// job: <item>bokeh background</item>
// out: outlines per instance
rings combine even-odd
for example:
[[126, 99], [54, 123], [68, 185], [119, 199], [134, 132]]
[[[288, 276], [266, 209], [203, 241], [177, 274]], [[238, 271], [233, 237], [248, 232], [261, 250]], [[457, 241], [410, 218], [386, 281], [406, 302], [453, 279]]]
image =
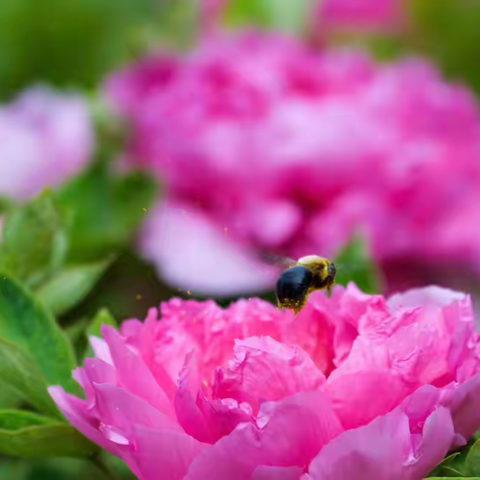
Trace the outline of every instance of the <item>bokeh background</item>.
[[[0, 1], [0, 217], [3, 227], [0, 244], [0, 267], [20, 279], [50, 308], [74, 345], [80, 359], [85, 355], [89, 324], [102, 308], [118, 320], [144, 317], [148, 308], [172, 297], [214, 298], [223, 306], [239, 296], [257, 295], [272, 302], [279, 258], [318, 254], [337, 259], [340, 284], [353, 279], [367, 292], [391, 291], [434, 283], [478, 294], [480, 290], [480, 135], [480, 66], [479, 59], [480, 3], [476, 0], [59, 0], [4, 0]], [[110, 474], [86, 459], [22, 458], [0, 455], [0, 478], [9, 480], [106, 479]], [[0, 408], [30, 407], [4, 384], [0, 390]], [[121, 463], [107, 457], [108, 466], [118, 478], [131, 478]]]

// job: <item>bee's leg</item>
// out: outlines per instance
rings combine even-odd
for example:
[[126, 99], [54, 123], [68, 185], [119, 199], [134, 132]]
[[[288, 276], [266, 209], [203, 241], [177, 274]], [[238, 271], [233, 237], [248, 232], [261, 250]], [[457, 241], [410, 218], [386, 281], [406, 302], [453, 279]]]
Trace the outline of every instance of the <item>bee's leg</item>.
[[332, 295], [332, 293], [333, 285], [328, 285], [326, 288], [326, 294], [329, 299]]
[[293, 308], [294, 313], [294, 317], [302, 310], [305, 305], [307, 300], [307, 296], [301, 301], [297, 302]]

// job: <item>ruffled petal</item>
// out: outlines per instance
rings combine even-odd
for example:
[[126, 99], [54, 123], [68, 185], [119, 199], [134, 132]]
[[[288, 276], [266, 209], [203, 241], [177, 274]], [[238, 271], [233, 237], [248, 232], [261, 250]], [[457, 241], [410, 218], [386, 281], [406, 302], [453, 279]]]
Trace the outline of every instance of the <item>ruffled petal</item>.
[[218, 370], [214, 386], [214, 396], [218, 398], [232, 398], [240, 402], [250, 403], [256, 413], [261, 402], [281, 399], [297, 393], [318, 390], [326, 380], [324, 376], [305, 352], [298, 347], [290, 347], [276, 341], [269, 337], [251, 337], [244, 340], [237, 340], [234, 347], [235, 356], [226, 369]]

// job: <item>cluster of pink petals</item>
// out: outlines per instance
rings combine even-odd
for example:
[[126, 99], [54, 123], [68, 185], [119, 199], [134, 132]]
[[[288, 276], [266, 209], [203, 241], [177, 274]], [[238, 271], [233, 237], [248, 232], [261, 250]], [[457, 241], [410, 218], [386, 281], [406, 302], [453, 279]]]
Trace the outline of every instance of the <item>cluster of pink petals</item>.
[[10, 103], [0, 107], [0, 195], [22, 200], [31, 197], [47, 186], [57, 186], [67, 178], [76, 173], [90, 160], [94, 143], [93, 132], [87, 106], [83, 99], [78, 95], [57, 92], [42, 86], [32, 88], [22, 93]]
[[336, 480], [343, 479], [412, 480], [424, 478], [451, 449], [464, 444], [480, 426], [480, 361], [469, 296], [437, 287], [414, 290], [389, 298], [365, 295], [351, 283], [346, 289], [337, 286], [331, 299], [315, 293], [303, 311], [296, 317], [258, 299], [240, 300], [223, 310], [211, 301], [201, 303], [174, 299], [161, 306], [161, 322], [156, 309], [151, 309], [144, 323], [134, 319], [124, 322], [119, 332], [104, 325], [101, 338], [91, 338], [96, 355], [73, 373], [85, 392], [85, 401], [66, 393], [59, 387], [50, 387], [50, 393], [65, 416], [81, 432], [113, 454], [123, 458], [140, 480], [250, 480]]
[[314, 253], [332, 257], [357, 229], [366, 236], [378, 261], [385, 265], [400, 260], [402, 274], [405, 266], [423, 262], [412, 277], [418, 277], [425, 264], [454, 266], [457, 273], [466, 264], [480, 272], [480, 118], [473, 96], [462, 87], [445, 83], [434, 68], [421, 59], [408, 59], [380, 66], [363, 53], [348, 51], [315, 51], [290, 39], [268, 33], [245, 32], [207, 40], [185, 56], [160, 56], [149, 58], [111, 77], [106, 88], [114, 107], [132, 123], [132, 142], [127, 154], [132, 161], [143, 164], [165, 181], [168, 198], [149, 214], [140, 245], [146, 257], [158, 264], [163, 276], [173, 284], [198, 292], [222, 294], [254, 291], [271, 285], [272, 273], [258, 262], [257, 254], [266, 251], [297, 258]]

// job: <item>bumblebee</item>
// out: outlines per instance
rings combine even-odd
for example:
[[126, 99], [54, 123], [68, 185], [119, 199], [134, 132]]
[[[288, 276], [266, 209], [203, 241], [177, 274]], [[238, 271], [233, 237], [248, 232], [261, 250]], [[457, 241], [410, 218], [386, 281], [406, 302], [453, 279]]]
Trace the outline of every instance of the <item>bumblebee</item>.
[[278, 307], [293, 310], [296, 316], [304, 306], [310, 293], [317, 290], [325, 290], [329, 296], [335, 282], [336, 268], [332, 262], [325, 258], [314, 255], [311, 255], [300, 258], [297, 262], [293, 261], [289, 261], [289, 268], [282, 273], [278, 279], [276, 286], [276, 295]]

